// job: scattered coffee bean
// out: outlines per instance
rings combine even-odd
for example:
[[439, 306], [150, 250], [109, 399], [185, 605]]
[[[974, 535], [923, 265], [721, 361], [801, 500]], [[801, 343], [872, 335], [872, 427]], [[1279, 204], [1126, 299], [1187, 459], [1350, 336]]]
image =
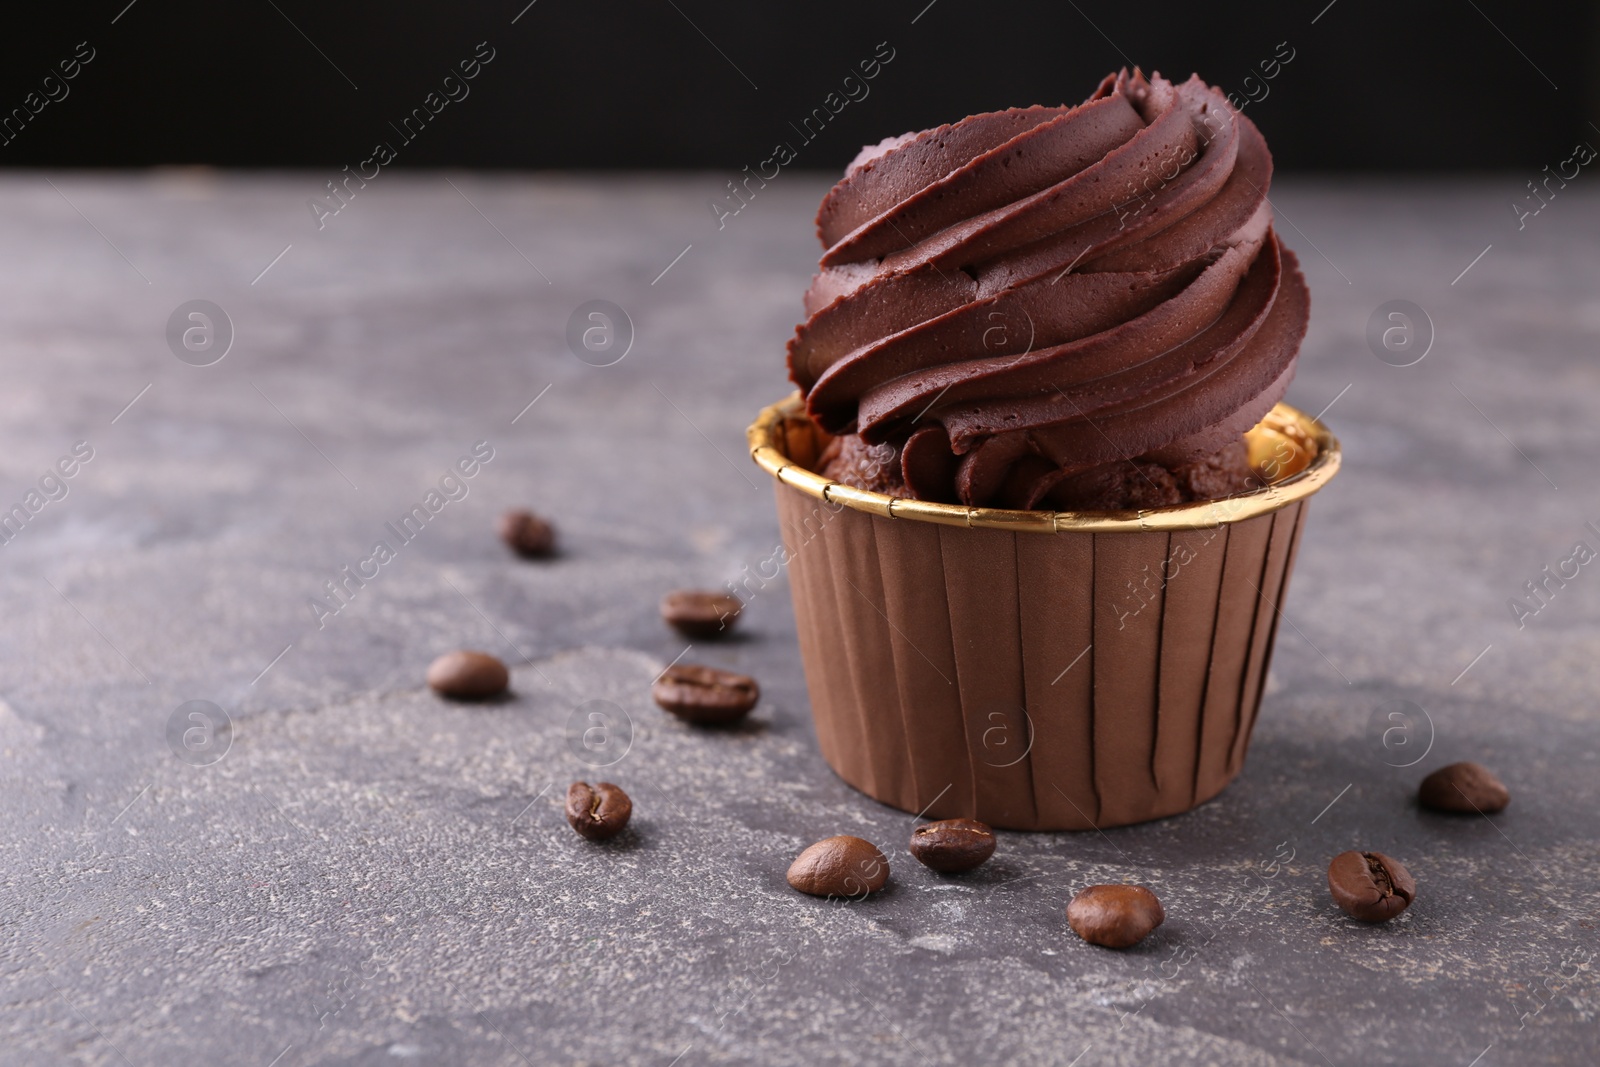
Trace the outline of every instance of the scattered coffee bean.
[[601, 782], [592, 787], [586, 782], [575, 782], [569, 788], [566, 803], [566, 818], [574, 830], [587, 839], [594, 841], [606, 840], [620, 833], [626, 826], [631, 816], [631, 800], [621, 788], [612, 783]]
[[1472, 814], [1498, 812], [1506, 807], [1510, 798], [1508, 789], [1489, 769], [1477, 763], [1468, 761], [1455, 763], [1441, 768], [1428, 775], [1421, 783], [1418, 799], [1421, 806], [1437, 811]]
[[479, 651], [459, 650], [440, 655], [429, 667], [426, 676], [427, 684], [442, 696], [458, 699], [477, 699], [495, 696], [505, 692], [509, 682], [509, 674], [505, 665], [495, 657]]
[[699, 665], [673, 665], [667, 669], [652, 687], [652, 695], [659, 706], [685, 721], [700, 725], [726, 725], [740, 721], [759, 701], [759, 687], [753, 678], [732, 672]]
[[502, 541], [520, 556], [531, 558], [547, 556], [553, 553], [555, 545], [555, 531], [548, 522], [531, 512], [519, 509], [505, 512], [498, 522], [498, 532]]
[[1415, 898], [1416, 882], [1402, 864], [1378, 852], [1346, 851], [1333, 858], [1328, 871], [1328, 884], [1334, 900], [1347, 913], [1358, 920], [1375, 923], [1390, 919], [1404, 911]]
[[1145, 886], [1114, 884], [1091, 886], [1078, 893], [1068, 905], [1067, 914], [1069, 925], [1084, 941], [1111, 948], [1125, 948], [1140, 942], [1164, 921], [1164, 911], [1156, 895]]
[[661, 600], [660, 609], [663, 619], [685, 636], [704, 639], [719, 636], [728, 632], [742, 611], [743, 604], [736, 596], [712, 591], [680, 590], [669, 594]]
[[996, 838], [991, 828], [983, 822], [967, 818], [956, 818], [929, 823], [915, 828], [911, 838], [909, 848], [914, 857], [930, 869], [942, 873], [958, 873], [972, 870], [987, 861], [996, 849]]
[[877, 847], [862, 838], [844, 835], [822, 839], [807, 848], [796, 858], [787, 873], [788, 884], [799, 891], [816, 896], [837, 897], [863, 897], [882, 888], [886, 883], [889, 873], [888, 861]]

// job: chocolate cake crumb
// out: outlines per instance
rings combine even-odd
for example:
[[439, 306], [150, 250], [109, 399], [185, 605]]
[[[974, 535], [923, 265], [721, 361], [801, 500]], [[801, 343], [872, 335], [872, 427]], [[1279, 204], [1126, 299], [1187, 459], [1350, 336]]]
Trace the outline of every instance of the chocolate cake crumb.
[[1259, 488], [1264, 483], [1250, 468], [1248, 449], [1244, 440], [1240, 438], [1214, 454], [1171, 468], [1172, 476], [1188, 501], [1201, 501], [1218, 499]]
[[817, 462], [818, 472], [824, 477], [856, 488], [902, 498], [911, 496], [904, 483], [901, 467], [899, 449], [891, 443], [868, 445], [860, 437], [852, 434], [836, 437], [824, 450]]

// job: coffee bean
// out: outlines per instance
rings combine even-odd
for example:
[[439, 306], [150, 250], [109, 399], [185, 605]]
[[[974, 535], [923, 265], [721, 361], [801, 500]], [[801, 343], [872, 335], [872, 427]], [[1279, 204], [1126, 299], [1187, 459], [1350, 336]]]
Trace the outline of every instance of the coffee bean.
[[553, 553], [555, 545], [555, 531], [548, 522], [531, 512], [519, 509], [505, 512], [498, 522], [498, 533], [502, 541], [515, 552], [523, 557], [532, 558], [547, 556]]
[[652, 695], [659, 706], [685, 721], [700, 725], [725, 725], [740, 721], [759, 701], [759, 687], [753, 678], [728, 671], [697, 665], [673, 665], [667, 669], [652, 687]]
[[459, 649], [440, 656], [429, 667], [426, 676], [428, 685], [443, 696], [458, 699], [478, 699], [499, 695], [506, 690], [509, 680], [508, 670], [500, 660], [486, 653]]
[[996, 838], [991, 828], [983, 822], [967, 818], [956, 818], [929, 823], [916, 828], [911, 837], [909, 848], [914, 857], [930, 869], [942, 873], [957, 873], [972, 870], [987, 861], [996, 849]]
[[566, 801], [566, 818], [575, 831], [589, 840], [600, 841], [613, 837], [625, 828], [631, 816], [632, 809], [631, 800], [621, 788], [612, 783], [601, 782], [592, 787], [586, 782], [575, 782], [569, 788]]
[[1415, 898], [1416, 882], [1402, 864], [1378, 852], [1346, 851], [1333, 858], [1328, 871], [1328, 884], [1333, 898], [1343, 910], [1358, 920], [1375, 923], [1390, 919], [1404, 911]]
[[787, 879], [791, 887], [808, 894], [828, 897], [863, 897], [882, 888], [889, 875], [888, 861], [876, 846], [858, 837], [840, 835], [821, 840], [806, 848], [796, 859], [787, 871]]
[[1120, 884], [1093, 885], [1078, 893], [1066, 908], [1069, 926], [1085, 941], [1110, 948], [1125, 948], [1140, 942], [1164, 921], [1164, 911], [1156, 895], [1145, 886]]
[[660, 603], [660, 612], [666, 622], [688, 637], [705, 639], [727, 634], [742, 611], [742, 602], [735, 596], [713, 591], [679, 590], [667, 595]]
[[1458, 762], [1441, 768], [1428, 775], [1421, 783], [1418, 799], [1421, 806], [1438, 811], [1469, 814], [1498, 812], [1506, 807], [1510, 799], [1506, 786], [1487, 768], [1474, 762]]

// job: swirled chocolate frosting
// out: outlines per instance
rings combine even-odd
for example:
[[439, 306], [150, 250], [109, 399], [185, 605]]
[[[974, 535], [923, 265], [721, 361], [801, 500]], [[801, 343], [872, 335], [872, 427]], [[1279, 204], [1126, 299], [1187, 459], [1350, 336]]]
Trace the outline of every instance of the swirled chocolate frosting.
[[1290, 381], [1308, 317], [1309, 297], [1297, 263], [1272, 230], [1271, 157], [1257, 128], [1196, 77], [1180, 85], [1126, 70], [1106, 78], [1087, 102], [1075, 107], [1031, 107], [984, 114], [865, 148], [823, 200], [816, 222], [825, 252], [805, 301], [807, 317], [788, 346], [789, 369], [816, 423], [838, 437], [822, 459], [823, 473], [848, 484], [926, 500], [1009, 507], [1146, 507], [1228, 495], [1253, 485], [1241, 436], [1280, 400]]

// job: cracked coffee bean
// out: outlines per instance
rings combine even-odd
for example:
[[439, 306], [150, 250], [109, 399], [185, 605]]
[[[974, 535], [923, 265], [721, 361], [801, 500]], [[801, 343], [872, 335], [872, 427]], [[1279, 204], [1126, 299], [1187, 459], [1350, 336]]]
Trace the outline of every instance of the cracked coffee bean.
[[759, 687], [753, 678], [732, 672], [699, 665], [673, 665], [667, 669], [652, 687], [652, 694], [658, 705], [679, 718], [698, 725], [727, 725], [743, 719], [759, 700]]
[[1066, 908], [1069, 926], [1085, 941], [1110, 948], [1126, 948], [1139, 942], [1164, 922], [1164, 911], [1156, 895], [1145, 886], [1117, 884], [1091, 886], [1078, 893]]
[[1347, 851], [1333, 858], [1328, 871], [1328, 884], [1333, 898], [1344, 911], [1358, 920], [1374, 923], [1386, 921], [1401, 913], [1413, 902], [1416, 892], [1415, 881], [1403, 865], [1389, 857], [1377, 852]]
[[915, 858], [930, 869], [942, 873], [958, 873], [972, 870], [987, 861], [996, 849], [996, 838], [991, 828], [982, 822], [967, 818], [955, 818], [928, 823], [915, 829], [910, 840], [909, 849]]
[[479, 651], [457, 650], [442, 655], [433, 661], [426, 674], [427, 684], [442, 696], [458, 699], [480, 699], [499, 695], [505, 691], [509, 682], [509, 673], [505, 665], [494, 656]]
[[555, 547], [555, 530], [548, 522], [531, 512], [519, 509], [505, 512], [498, 522], [498, 533], [501, 540], [517, 554], [526, 558], [536, 558], [552, 555]]
[[1451, 764], [1434, 771], [1423, 780], [1419, 788], [1418, 801], [1422, 807], [1437, 811], [1470, 814], [1499, 812], [1506, 807], [1510, 799], [1508, 788], [1488, 769], [1475, 762], [1466, 761]]
[[876, 846], [861, 838], [845, 835], [823, 839], [806, 848], [796, 859], [787, 871], [787, 880], [791, 887], [808, 894], [827, 897], [863, 897], [882, 888], [886, 883], [889, 873], [888, 861]]
[[680, 590], [669, 594], [660, 602], [660, 612], [665, 621], [687, 637], [705, 639], [727, 634], [742, 611], [742, 602], [733, 595], [712, 591]]
[[632, 808], [630, 797], [619, 787], [609, 782], [601, 782], [592, 787], [586, 782], [575, 782], [569, 787], [566, 803], [566, 818], [575, 831], [590, 841], [603, 841], [615, 836], [625, 828], [631, 816]]

